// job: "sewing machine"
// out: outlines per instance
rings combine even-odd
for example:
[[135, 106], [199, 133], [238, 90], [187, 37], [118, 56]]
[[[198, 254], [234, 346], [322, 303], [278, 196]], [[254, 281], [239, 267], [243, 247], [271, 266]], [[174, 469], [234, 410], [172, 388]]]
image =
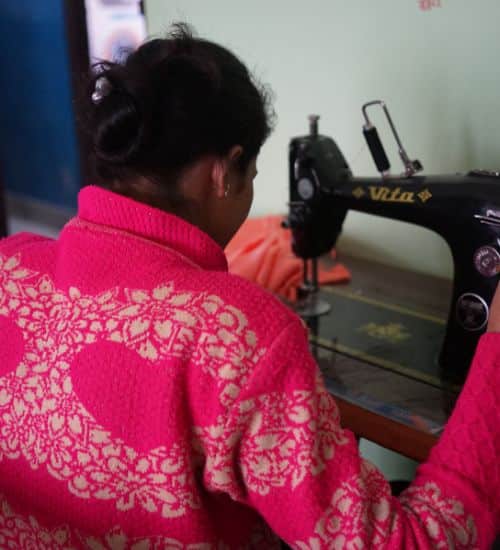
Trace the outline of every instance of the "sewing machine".
[[[318, 116], [310, 116], [310, 130], [308, 135], [291, 139], [289, 149], [289, 190], [290, 196], [288, 224], [292, 231], [292, 244], [294, 253], [305, 261], [303, 292], [315, 294], [317, 290], [317, 258], [331, 250], [335, 245], [348, 210], [354, 210], [412, 223], [433, 230], [444, 238], [450, 248], [454, 264], [454, 278], [451, 302], [439, 356], [441, 375], [446, 379], [462, 382], [466, 374], [479, 337], [486, 329], [491, 301], [497, 284], [497, 275], [500, 270], [500, 172], [474, 170], [466, 174], [436, 175], [416, 175], [422, 168], [420, 161], [411, 161], [402, 145], [386, 106], [381, 100], [363, 105], [364, 124], [363, 132], [381, 177], [354, 177], [341, 151], [330, 137], [318, 133]], [[397, 143], [404, 170], [403, 175], [393, 176], [389, 174], [390, 165], [376, 130], [368, 116], [368, 108], [377, 105], [383, 108]], [[306, 317], [324, 314], [329, 306], [316, 299], [313, 310], [306, 311]]]

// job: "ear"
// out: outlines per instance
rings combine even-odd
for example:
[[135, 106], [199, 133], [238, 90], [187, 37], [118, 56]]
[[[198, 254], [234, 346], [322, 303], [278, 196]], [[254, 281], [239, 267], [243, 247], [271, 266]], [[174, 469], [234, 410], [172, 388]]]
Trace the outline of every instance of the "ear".
[[241, 156], [243, 152], [243, 147], [240, 145], [234, 145], [230, 150], [227, 156], [228, 159], [231, 164], [235, 163]]
[[213, 163], [211, 176], [214, 190], [217, 197], [220, 198], [227, 196], [227, 189], [230, 184], [229, 179], [230, 172], [233, 165], [241, 155], [243, 151], [242, 145], [235, 145], [230, 150], [228, 154], [224, 157], [216, 158]]

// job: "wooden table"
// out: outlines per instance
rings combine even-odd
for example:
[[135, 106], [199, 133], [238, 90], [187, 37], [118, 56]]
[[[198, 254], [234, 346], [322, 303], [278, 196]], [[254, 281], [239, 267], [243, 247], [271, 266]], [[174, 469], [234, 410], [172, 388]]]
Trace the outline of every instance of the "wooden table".
[[[329, 319], [336, 314], [335, 308], [321, 323], [326, 324], [312, 339], [312, 347], [325, 377], [327, 385], [334, 396], [339, 407], [343, 426], [353, 431], [357, 436], [362, 437], [417, 461], [424, 461], [435, 443], [456, 399], [458, 387], [451, 388], [434, 382], [432, 378], [422, 374], [423, 380], [407, 375], [405, 369], [389, 358], [380, 365], [373, 364], [369, 355], [350, 350], [339, 353], [332, 348], [342, 349], [342, 344], [330, 346], [325, 340], [328, 330]], [[444, 331], [451, 292], [451, 281], [415, 273], [349, 257], [339, 257], [340, 261], [352, 271], [352, 281], [347, 285], [322, 290], [321, 294], [327, 298], [328, 292], [345, 293], [370, 304], [380, 304], [382, 315], [385, 307], [390, 313], [420, 317], [441, 326]]]

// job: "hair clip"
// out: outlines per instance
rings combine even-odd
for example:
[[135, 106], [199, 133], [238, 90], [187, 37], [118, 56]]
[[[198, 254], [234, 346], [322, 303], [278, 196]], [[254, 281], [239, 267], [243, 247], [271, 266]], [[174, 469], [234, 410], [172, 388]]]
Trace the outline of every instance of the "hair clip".
[[97, 78], [95, 82], [95, 88], [91, 96], [92, 102], [96, 104], [100, 103], [104, 97], [106, 97], [111, 91], [112, 86], [109, 80], [104, 76], [100, 76], [102, 77]]

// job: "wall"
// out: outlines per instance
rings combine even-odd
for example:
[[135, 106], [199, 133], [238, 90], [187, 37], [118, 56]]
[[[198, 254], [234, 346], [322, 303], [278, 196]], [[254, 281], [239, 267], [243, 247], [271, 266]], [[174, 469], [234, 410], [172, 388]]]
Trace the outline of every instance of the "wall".
[[[270, 84], [276, 94], [277, 128], [261, 154], [253, 215], [285, 211], [287, 198], [287, 145], [290, 137], [307, 131], [307, 114], [321, 114], [320, 131], [336, 139], [356, 175], [377, 175], [361, 134], [362, 120], [360, 106], [371, 98], [386, 100], [408, 153], [422, 161], [426, 174], [462, 171], [477, 167], [494, 168], [499, 166], [500, 90], [500, 68], [495, 52], [500, 51], [500, 36], [496, 27], [500, 14], [500, 4], [492, 0], [432, 0], [441, 7], [422, 11], [419, 0], [310, 0], [306, 2], [292, 2], [283, 0], [242, 2], [226, 0], [147, 0], [146, 5], [150, 34], [161, 35], [172, 21], [181, 19], [193, 23], [199, 34], [220, 42], [237, 52], [262, 80]], [[348, 217], [339, 246], [356, 254], [443, 276], [451, 274], [451, 258], [444, 242], [428, 230], [352, 212]], [[386, 132], [382, 132], [396, 173], [400, 170], [399, 160]], [[382, 116], [373, 116], [380, 132], [384, 124]]]

